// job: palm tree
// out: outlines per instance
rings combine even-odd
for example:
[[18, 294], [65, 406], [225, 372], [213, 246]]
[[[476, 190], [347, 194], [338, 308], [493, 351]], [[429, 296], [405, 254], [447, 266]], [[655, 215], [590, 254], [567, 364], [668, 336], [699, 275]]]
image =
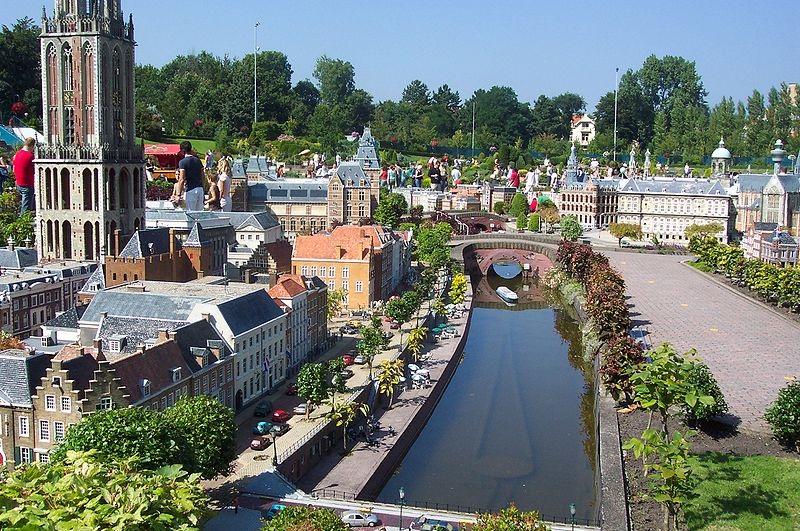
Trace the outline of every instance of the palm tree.
[[412, 353], [414, 361], [417, 362], [422, 349], [422, 345], [427, 336], [428, 329], [424, 327], [419, 327], [410, 331], [407, 346], [408, 350]]
[[379, 387], [378, 389], [381, 394], [386, 395], [389, 399], [389, 408], [391, 407], [395, 388], [400, 382], [404, 372], [404, 364], [402, 358], [398, 358], [393, 360], [386, 360], [381, 363], [378, 375]]
[[348, 444], [347, 435], [347, 427], [357, 418], [359, 414], [367, 415], [370, 407], [366, 404], [357, 402], [348, 402], [337, 404], [332, 400], [330, 401], [331, 409], [325, 416], [336, 423], [336, 426], [342, 426], [343, 432], [344, 450], [346, 453]]

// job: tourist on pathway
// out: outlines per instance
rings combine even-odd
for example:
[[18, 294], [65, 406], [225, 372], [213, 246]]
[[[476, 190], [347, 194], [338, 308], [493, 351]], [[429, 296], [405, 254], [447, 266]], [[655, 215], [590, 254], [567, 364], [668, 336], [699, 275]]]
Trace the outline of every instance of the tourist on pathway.
[[519, 188], [520, 184], [520, 177], [518, 172], [516, 168], [511, 165], [509, 165], [508, 179], [509, 185], [514, 188]]
[[178, 168], [178, 181], [175, 194], [171, 200], [174, 202], [179, 201], [182, 194], [186, 205], [186, 210], [191, 211], [202, 211], [203, 207], [204, 193], [202, 184], [203, 166], [201, 162], [192, 152], [192, 145], [190, 141], [185, 141], [180, 144], [181, 149], [184, 154], [184, 158], [179, 161]]
[[36, 141], [34, 138], [30, 137], [25, 139], [23, 146], [14, 156], [12, 160], [13, 168], [15, 176], [16, 187], [21, 196], [20, 211], [20, 217], [25, 211], [35, 211], [34, 188], [34, 152]]
[[211, 174], [210, 178], [209, 187], [209, 196], [205, 203], [209, 210], [215, 212], [221, 211], [220, 200], [220, 191], [218, 185], [218, 176]]
[[458, 166], [454, 166], [451, 172], [452, 183], [456, 186], [460, 184], [461, 174], [460, 170], [459, 170]]
[[441, 175], [438, 160], [434, 159], [434, 163], [430, 167], [428, 171], [428, 176], [431, 182], [431, 189], [435, 190], [439, 190], [439, 187], [441, 179]]
[[422, 188], [423, 173], [423, 169], [422, 164], [417, 164], [414, 169], [412, 186], [415, 188]]

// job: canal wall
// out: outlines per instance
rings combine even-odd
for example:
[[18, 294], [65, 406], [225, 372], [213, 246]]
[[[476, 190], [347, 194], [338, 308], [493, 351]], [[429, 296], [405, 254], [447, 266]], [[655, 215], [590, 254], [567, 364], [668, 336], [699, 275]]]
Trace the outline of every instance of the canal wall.
[[[604, 392], [599, 374], [601, 357], [598, 353], [593, 359], [595, 405], [594, 410], [599, 470], [596, 490], [599, 500], [601, 529], [611, 531], [631, 531], [627, 492], [625, 480], [618, 420], [614, 400]], [[591, 326], [583, 306], [581, 297], [573, 297], [570, 306], [574, 311], [574, 316], [580, 322], [584, 337], [592, 335]]]
[[472, 287], [471, 283], [467, 283], [467, 289], [464, 302], [468, 309], [467, 315], [464, 323], [458, 327], [460, 334], [457, 343], [453, 344], [448, 355], [439, 357], [447, 359], [444, 369], [434, 383], [426, 400], [418, 406], [415, 412], [376, 468], [358, 493], [357, 498], [361, 499], [372, 500], [376, 498], [417, 438], [425, 426], [446, 389], [459, 364], [467, 338], [471, 321], [474, 302]]

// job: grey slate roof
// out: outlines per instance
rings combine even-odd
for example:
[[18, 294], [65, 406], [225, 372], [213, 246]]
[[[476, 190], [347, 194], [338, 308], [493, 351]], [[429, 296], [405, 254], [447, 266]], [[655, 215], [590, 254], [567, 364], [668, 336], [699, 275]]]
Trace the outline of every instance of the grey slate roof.
[[105, 281], [104, 266], [100, 266], [93, 272], [81, 288], [80, 292], [96, 292], [105, 289]]
[[369, 127], [365, 127], [363, 134], [359, 139], [359, 146], [354, 160], [364, 168], [368, 168], [373, 169], [380, 168], [380, 161], [377, 152], [379, 144], [375, 138], [371, 135], [371, 131]]
[[246, 177], [243, 159], [234, 159], [233, 164], [231, 169], [233, 174], [232, 177], [242, 178]]
[[118, 290], [97, 292], [79, 322], [99, 323], [101, 319], [100, 312], [106, 312], [110, 316], [135, 317], [181, 321], [186, 321], [189, 315], [196, 304], [203, 302], [208, 299], [202, 297], [188, 296], [174, 296], [165, 294], [129, 292]]
[[35, 394], [35, 387], [41, 383], [41, 378], [46, 374], [46, 370], [50, 365], [50, 358], [44, 354], [29, 355], [24, 351], [11, 349], [0, 352], [0, 403], [6, 402], [8, 405], [20, 407], [32, 407], [31, 395]]
[[789, 234], [786, 232], [780, 232], [776, 235], [773, 231], [772, 233], [765, 235], [762, 239], [763, 243], [764, 242], [774, 243], [776, 236], [780, 245], [797, 245], [797, 241]]
[[346, 184], [350, 181], [352, 181], [352, 186], [359, 187], [370, 187], [370, 180], [364, 171], [361, 165], [357, 162], [343, 162], [336, 169], [336, 175]]
[[728, 195], [726, 190], [719, 181], [700, 181], [674, 180], [676, 181], [629, 180], [620, 191], [622, 192], [643, 193], [657, 193], [676, 194], [699, 195]]
[[209, 241], [206, 234], [205, 235], [205, 230], [201, 227], [201, 223], [197, 222], [193, 227], [191, 231], [183, 245], [185, 247], [200, 247]]
[[740, 192], [761, 192], [766, 184], [771, 179], [772, 175], [768, 174], [741, 174], [737, 176], [737, 180]]
[[265, 211], [263, 212], [227, 212], [220, 214], [223, 217], [229, 218], [232, 226], [237, 230], [250, 226], [263, 230], [275, 227], [279, 225], [278, 220], [270, 213]]
[[312, 202], [327, 203], [328, 181], [314, 180], [301, 180], [272, 181], [248, 183], [250, 203], [283, 202], [300, 202], [305, 203]]
[[38, 257], [36, 249], [30, 248], [15, 248], [12, 250], [5, 247], [0, 248], [0, 268], [7, 269], [14, 269], [21, 270], [27, 267], [36, 265], [38, 261]]
[[[173, 330], [184, 325], [186, 321], [181, 321], [161, 319], [151, 319], [108, 316], [103, 322], [98, 332], [98, 336], [103, 342], [103, 351], [109, 360], [113, 361], [113, 357], [135, 352], [138, 345], [145, 344], [157, 338], [159, 329]], [[109, 348], [109, 339], [119, 339], [121, 335], [126, 339], [124, 346], [119, 353], [111, 352]]]
[[[204, 349], [217, 346], [221, 349], [222, 357], [230, 356], [232, 352], [218, 332], [209, 322], [204, 320], [188, 324], [175, 329], [175, 340], [184, 355], [187, 363], [194, 372], [200, 369], [195, 355], [196, 349]], [[208, 352], [212, 359], [217, 360], [213, 353]]]
[[282, 315], [282, 311], [265, 290], [257, 290], [241, 297], [236, 298], [218, 305], [219, 311], [231, 329], [234, 335], [238, 335], [264, 324]]
[[753, 227], [755, 231], [759, 232], [766, 231], [770, 231], [770, 232], [774, 231], [778, 228], [778, 224], [773, 222], [754, 222]]
[[46, 322], [44, 326], [55, 328], [62, 328], [79, 329], [79, 321], [87, 309], [88, 305], [77, 305], [63, 312]]
[[169, 229], [165, 228], [154, 228], [136, 230], [131, 238], [119, 255], [120, 257], [131, 258], [141, 258], [152, 255], [167, 254], [170, 250], [170, 236]]
[[251, 155], [246, 165], [246, 174], [258, 174], [262, 171], [259, 166], [258, 157], [257, 155]]

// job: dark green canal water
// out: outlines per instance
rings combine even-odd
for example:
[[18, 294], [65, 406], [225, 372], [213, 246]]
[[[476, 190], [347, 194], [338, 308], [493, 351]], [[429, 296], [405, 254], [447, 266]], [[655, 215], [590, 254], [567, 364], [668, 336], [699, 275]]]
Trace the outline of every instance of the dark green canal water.
[[[503, 284], [518, 292], [521, 301], [536, 300], [541, 301], [508, 306], [501, 302], [478, 304], [473, 311], [471, 325], [462, 360], [445, 393], [425, 428], [379, 496], [380, 501], [398, 503], [398, 488], [404, 487], [407, 504], [427, 506], [447, 504], [471, 511], [497, 511], [513, 502], [522, 510], [539, 510], [544, 517], [566, 518], [569, 514], [569, 504], [576, 503], [578, 518], [595, 520], [597, 516], [596, 457], [592, 371], [583, 360], [579, 326], [565, 311], [546, 306], [536, 286], [523, 287], [521, 278], [509, 280], [490, 275], [488, 282], [490, 290]], [[485, 281], [479, 289], [487, 290]]]

